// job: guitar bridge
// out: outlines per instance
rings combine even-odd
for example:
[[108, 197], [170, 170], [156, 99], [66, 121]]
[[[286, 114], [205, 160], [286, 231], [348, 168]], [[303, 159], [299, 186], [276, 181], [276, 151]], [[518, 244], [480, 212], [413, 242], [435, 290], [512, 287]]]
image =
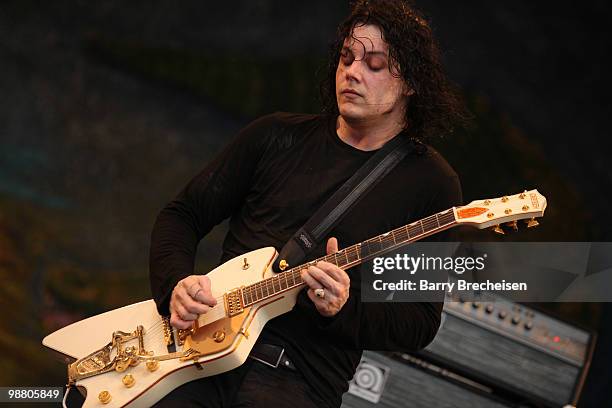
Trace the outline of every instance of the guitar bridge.
[[241, 293], [241, 288], [236, 288], [224, 294], [224, 301], [226, 313], [228, 317], [232, 317], [237, 315], [243, 312], [244, 308]]

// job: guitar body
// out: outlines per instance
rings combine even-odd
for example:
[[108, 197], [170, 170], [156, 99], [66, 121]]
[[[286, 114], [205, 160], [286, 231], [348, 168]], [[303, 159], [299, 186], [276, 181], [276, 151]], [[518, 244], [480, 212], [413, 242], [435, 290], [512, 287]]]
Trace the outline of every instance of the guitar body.
[[[186, 382], [228, 371], [244, 363], [266, 323], [271, 319], [290, 310], [294, 307], [300, 286], [246, 308], [232, 318], [226, 315], [222, 297], [211, 312], [201, 316], [182, 346], [176, 347], [176, 355], [192, 349], [197, 358], [184, 361], [177, 357], [158, 361], [158, 368], [151, 372], [143, 362], [119, 372], [115, 369], [75, 381], [75, 385], [86, 391], [86, 399], [83, 407], [149, 407], [172, 390]], [[153, 300], [147, 300], [98, 315], [70, 325], [51, 334], [42, 341], [44, 345], [64, 355], [79, 360], [108, 345], [114, 331], [132, 332], [141, 324], [144, 328], [144, 349], [155, 356], [162, 356], [170, 354], [164, 339], [162, 319], [158, 314]], [[253, 251], [228, 261], [209, 273], [213, 295], [218, 298], [236, 288], [257, 282], [274, 275], [270, 267], [278, 254], [274, 248], [268, 247]], [[112, 398], [104, 405], [99, 399], [99, 394], [106, 390]], [[122, 379], [129, 374], [135, 379], [133, 385], [127, 388]], [[138, 338], [123, 343], [124, 348], [129, 346], [138, 347]], [[96, 366], [96, 361], [94, 357], [83, 362], [86, 367]]]

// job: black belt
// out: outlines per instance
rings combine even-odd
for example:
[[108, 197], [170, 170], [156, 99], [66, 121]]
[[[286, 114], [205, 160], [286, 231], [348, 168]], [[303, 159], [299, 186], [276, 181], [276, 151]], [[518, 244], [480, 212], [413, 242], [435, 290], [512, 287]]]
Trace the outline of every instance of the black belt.
[[288, 357], [283, 347], [276, 345], [261, 343], [256, 343], [248, 357], [274, 368], [281, 366], [295, 371], [296, 367], [295, 366]]

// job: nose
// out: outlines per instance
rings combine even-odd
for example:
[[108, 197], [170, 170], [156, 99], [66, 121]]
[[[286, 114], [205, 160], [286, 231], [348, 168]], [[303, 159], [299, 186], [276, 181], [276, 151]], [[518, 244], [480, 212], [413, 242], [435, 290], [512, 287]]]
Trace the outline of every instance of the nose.
[[344, 67], [345, 69], [345, 75], [347, 80], [351, 80], [352, 79], [357, 81], [361, 81], [362, 75], [362, 71], [363, 67], [362, 66], [363, 60], [358, 60], [356, 59], [352, 61], [350, 65]]

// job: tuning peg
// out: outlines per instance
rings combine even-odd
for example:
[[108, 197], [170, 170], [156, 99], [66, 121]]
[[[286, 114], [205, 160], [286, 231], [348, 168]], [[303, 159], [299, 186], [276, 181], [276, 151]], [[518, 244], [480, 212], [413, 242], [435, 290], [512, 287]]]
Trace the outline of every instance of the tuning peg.
[[505, 233], [501, 227], [499, 226], [501, 225], [497, 225], [491, 229], [497, 234], [504, 235]]
[[530, 228], [535, 227], [539, 225], [539, 222], [534, 218], [529, 219], [531, 220], [526, 220], [527, 227]]
[[518, 227], [517, 222], [515, 219], [514, 221], [506, 223], [507, 226], [511, 227], [514, 231], [518, 231]]

